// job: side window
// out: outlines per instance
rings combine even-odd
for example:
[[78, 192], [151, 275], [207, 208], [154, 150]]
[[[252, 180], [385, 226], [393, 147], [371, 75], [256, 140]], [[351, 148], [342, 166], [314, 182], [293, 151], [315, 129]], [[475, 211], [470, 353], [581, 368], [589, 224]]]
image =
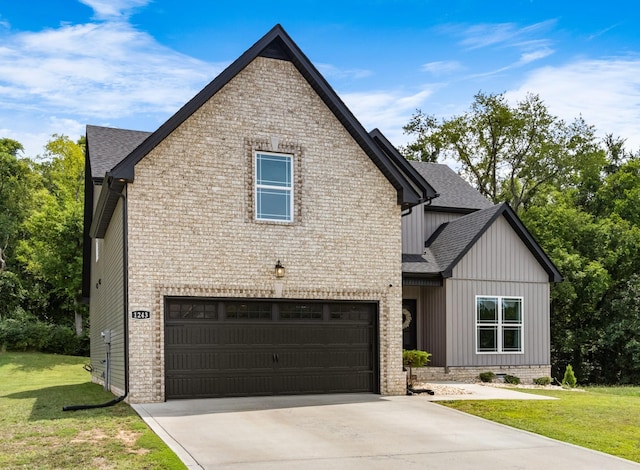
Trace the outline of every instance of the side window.
[[260, 152], [256, 152], [254, 162], [255, 175], [254, 196], [255, 216], [256, 220], [273, 221], [293, 222], [293, 203], [294, 199], [293, 190], [293, 156], [289, 155]]
[[484, 296], [476, 296], [476, 353], [523, 353], [522, 343], [523, 331], [523, 299], [518, 297]]

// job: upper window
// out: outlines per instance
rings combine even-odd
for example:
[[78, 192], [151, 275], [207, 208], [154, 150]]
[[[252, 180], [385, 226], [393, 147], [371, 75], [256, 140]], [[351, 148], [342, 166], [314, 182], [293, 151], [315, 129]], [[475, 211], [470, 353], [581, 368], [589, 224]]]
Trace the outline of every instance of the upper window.
[[477, 353], [523, 353], [522, 345], [523, 325], [523, 299], [519, 297], [476, 296], [476, 305], [477, 345]]
[[258, 220], [293, 222], [293, 156], [260, 152], [255, 154], [255, 216]]

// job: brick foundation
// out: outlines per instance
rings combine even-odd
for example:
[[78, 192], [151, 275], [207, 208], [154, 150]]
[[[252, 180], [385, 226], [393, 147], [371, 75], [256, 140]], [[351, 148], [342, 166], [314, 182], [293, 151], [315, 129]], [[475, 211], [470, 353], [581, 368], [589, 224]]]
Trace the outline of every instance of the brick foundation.
[[416, 368], [412, 369], [412, 374], [418, 381], [425, 382], [437, 382], [444, 381], [473, 383], [479, 381], [478, 375], [483, 372], [492, 372], [499, 377], [506, 374], [515, 376], [520, 378], [521, 382], [527, 384], [533, 383], [533, 379], [551, 375], [551, 365], [537, 365], [535, 366], [495, 366], [489, 367], [485, 366], [471, 367], [432, 367]]

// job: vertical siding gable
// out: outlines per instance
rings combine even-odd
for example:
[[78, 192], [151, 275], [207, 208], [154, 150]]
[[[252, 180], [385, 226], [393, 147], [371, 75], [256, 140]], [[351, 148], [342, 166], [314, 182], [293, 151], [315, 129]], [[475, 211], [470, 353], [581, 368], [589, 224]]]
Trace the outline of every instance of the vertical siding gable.
[[454, 268], [453, 273], [453, 278], [464, 279], [495, 280], [533, 282], [542, 282], [547, 283], [549, 278], [546, 272], [503, 216], [499, 217], [485, 232]]
[[424, 227], [424, 240], [428, 240], [431, 235], [444, 223], [450, 222], [463, 216], [465, 214], [445, 212], [435, 211], [426, 211], [424, 216], [425, 220]]
[[424, 250], [424, 243], [425, 239], [423, 235], [425, 230], [424, 228], [425, 218], [424, 204], [420, 204], [412, 209], [411, 213], [407, 214], [402, 217], [402, 237], [403, 253], [410, 254], [422, 254]]

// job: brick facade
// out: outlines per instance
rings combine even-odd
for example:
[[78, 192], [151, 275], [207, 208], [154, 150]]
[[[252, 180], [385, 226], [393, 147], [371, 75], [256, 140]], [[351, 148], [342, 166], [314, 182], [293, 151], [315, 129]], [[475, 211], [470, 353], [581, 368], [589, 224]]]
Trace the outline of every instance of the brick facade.
[[[129, 310], [151, 310], [151, 320], [129, 320], [130, 402], [158, 402], [164, 400], [164, 296], [362, 300], [379, 302], [379, 351], [380, 391], [384, 394], [403, 394], [406, 386], [401, 361], [401, 220], [396, 191], [289, 61], [257, 57], [135, 166], [135, 182], [128, 187]], [[294, 154], [294, 223], [255, 222], [253, 215], [253, 151], [262, 150]], [[286, 267], [286, 277], [277, 280], [273, 272], [277, 259]]]

